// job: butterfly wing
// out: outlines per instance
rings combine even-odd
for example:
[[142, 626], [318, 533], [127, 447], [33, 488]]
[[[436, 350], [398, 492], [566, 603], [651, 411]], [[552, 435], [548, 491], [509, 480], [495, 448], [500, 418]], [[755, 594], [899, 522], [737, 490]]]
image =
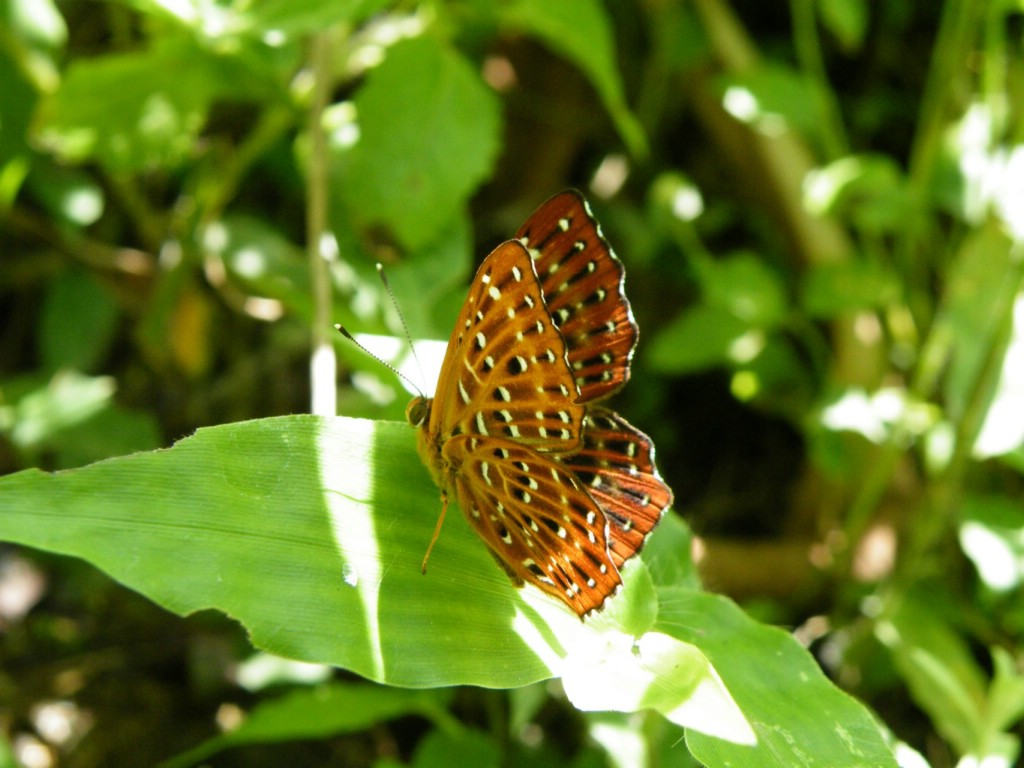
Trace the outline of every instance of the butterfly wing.
[[494, 250], [478, 269], [448, 345], [426, 429], [438, 446], [459, 435], [505, 438], [540, 451], [565, 452], [580, 446], [584, 408], [575, 402], [580, 394], [568, 365], [566, 343], [547, 313], [535, 267], [524, 245], [510, 240]]
[[434, 400], [416, 399], [410, 404], [411, 422], [421, 425], [420, 451], [445, 493], [453, 491], [469, 522], [516, 584], [529, 583], [567, 603], [581, 618], [601, 606], [622, 582], [617, 567], [636, 552], [673, 497], [654, 469], [651, 440], [608, 409], [584, 405], [613, 393], [626, 381], [637, 332], [623, 289], [623, 273], [580, 194], [568, 191], [545, 203], [521, 229], [516, 240], [503, 243], [485, 259], [472, 283], [448, 345]]
[[654, 447], [651, 439], [608, 408], [594, 406], [589, 408], [584, 427], [583, 449], [571, 455], [557, 457], [557, 461], [584, 485], [607, 519], [609, 526], [609, 547], [614, 565], [619, 567], [642, 548], [647, 536], [673, 501], [672, 491], [659, 476], [654, 461]]
[[546, 455], [509, 440], [460, 436], [447, 441], [442, 449], [447, 460], [461, 467], [454, 481], [457, 500], [471, 524], [515, 583], [529, 583], [563, 601], [581, 617], [602, 606], [606, 598], [615, 592], [622, 581], [608, 549], [608, 525], [604, 515], [571, 470]]
[[533, 213], [516, 234], [534, 259], [548, 310], [568, 344], [568, 359], [581, 393], [579, 402], [586, 403], [607, 397], [626, 383], [630, 373], [630, 363], [639, 332], [624, 291], [624, 268], [603, 236], [586, 200], [577, 192], [569, 190], [552, 197]]

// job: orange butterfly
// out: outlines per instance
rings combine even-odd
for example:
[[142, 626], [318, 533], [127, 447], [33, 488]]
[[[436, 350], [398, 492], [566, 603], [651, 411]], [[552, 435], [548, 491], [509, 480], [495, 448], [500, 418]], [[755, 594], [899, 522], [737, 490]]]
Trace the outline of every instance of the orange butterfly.
[[623, 289], [624, 271], [579, 192], [566, 191], [548, 200], [521, 226], [516, 238], [497, 247], [479, 267], [450, 339], [434, 397], [416, 397], [407, 405], [407, 420], [418, 429], [418, 451], [441, 490], [444, 507], [433, 537], [436, 541], [450, 494], [454, 494], [467, 519], [517, 586], [528, 582], [563, 601], [582, 618], [603, 605], [622, 583], [618, 568], [641, 549], [647, 536], [672, 502], [672, 492], [656, 472], [652, 441], [614, 412], [596, 404], [626, 383], [638, 331]]

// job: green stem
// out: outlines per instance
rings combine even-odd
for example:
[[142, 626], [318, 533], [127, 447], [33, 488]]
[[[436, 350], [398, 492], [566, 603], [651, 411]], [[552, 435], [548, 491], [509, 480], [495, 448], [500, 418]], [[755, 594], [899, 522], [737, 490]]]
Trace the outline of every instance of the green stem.
[[813, 85], [817, 108], [821, 121], [817, 134], [823, 142], [826, 157], [834, 160], [849, 154], [849, 142], [846, 135], [840, 110], [827, 76], [817, 32], [813, 0], [791, 0], [791, 10], [795, 49], [804, 73]]
[[909, 183], [916, 192], [924, 193], [930, 186], [941, 149], [942, 137], [947, 125], [951, 97], [957, 92], [951, 85], [960, 80], [965, 71], [965, 63], [980, 25], [979, 0], [947, 0], [944, 8], [928, 78], [923, 94], [918, 124], [909, 160]]
[[307, 171], [307, 201], [306, 234], [313, 303], [312, 348], [310, 363], [311, 393], [311, 412], [318, 415], [331, 416], [336, 415], [336, 362], [332, 340], [332, 292], [327, 260], [331, 255], [325, 248], [329, 232], [327, 224], [329, 175], [328, 171], [329, 155], [326, 136], [323, 125], [323, 115], [329, 101], [333, 83], [331, 68], [332, 39], [328, 30], [313, 37], [311, 42], [310, 65], [314, 75], [314, 90], [308, 118], [309, 156]]
[[158, 213], [151, 206], [136, 184], [136, 179], [125, 174], [107, 174], [107, 180], [111, 189], [129, 216], [145, 250], [151, 253], [159, 253], [167, 237], [169, 226], [166, 218]]
[[202, 216], [205, 223], [218, 220], [223, 210], [234, 197], [243, 178], [254, 163], [265, 156], [269, 148], [283, 136], [293, 126], [294, 116], [292, 110], [283, 106], [277, 106], [262, 112], [254, 130], [249, 131], [225, 164], [217, 168], [215, 186], [206, 198]]
[[993, 316], [996, 320], [996, 326], [989, 339], [989, 344], [960, 419], [955, 424], [953, 453], [943, 472], [931, 484], [918, 525], [912, 529], [902, 562], [905, 569], [916, 575], [924, 569], [925, 556], [942, 538], [948, 529], [963, 495], [964, 480], [971, 462], [973, 450], [987, 415], [993, 394], [1001, 376], [1007, 351], [1013, 336], [1014, 311], [1017, 298], [1024, 287], [1024, 244], [1016, 243], [1011, 248], [1007, 273], [998, 295], [994, 297]]
[[[908, 161], [908, 192], [926, 212], [930, 205], [932, 181], [941, 155], [943, 135], [949, 125], [949, 113], [962, 111], [959, 105], [950, 103], [958, 93], [956, 86], [965, 73], [965, 64], [981, 22], [979, 11], [981, 0], [947, 0], [944, 7], [927, 80], [923, 91], [917, 126]], [[930, 218], [924, 215], [920, 221], [912, 221], [900, 232], [894, 245], [894, 261], [904, 270], [905, 284], [909, 286], [926, 286], [930, 283], [929, 267], [922, 255], [922, 248], [928, 234]], [[925, 292], [919, 289], [907, 298], [918, 327], [927, 327], [931, 318], [930, 302]]]
[[[942, 136], [948, 125], [951, 93], [950, 83], [957, 79], [977, 30], [979, 21], [978, 0], [946, 0], [922, 101], [919, 120], [909, 162], [908, 189], [926, 211], [933, 177], [939, 160]], [[952, 343], [948, 326], [943, 322], [930, 322], [934, 311], [922, 288], [906, 297], [917, 328], [928, 329], [907, 392], [908, 403], [925, 402], [933, 396], [945, 368]], [[908, 426], [896, 424], [890, 439], [879, 450], [851, 505], [844, 528], [849, 542], [855, 543], [867, 527], [874, 511], [888, 488], [910, 438]], [[926, 228], [912, 223], [900, 233], [894, 246], [894, 260], [904, 271], [904, 286], [927, 286], [930, 282], [926, 260], [920, 254]], [[839, 564], [840, 573], [847, 566], [851, 551], [842, 553]], [[967, 437], [960, 432], [965, 426], [962, 419], [958, 429], [958, 440]], [[920, 553], [928, 544], [915, 544], [914, 551]], [[935, 537], [930, 534], [922, 538], [933, 541]]]

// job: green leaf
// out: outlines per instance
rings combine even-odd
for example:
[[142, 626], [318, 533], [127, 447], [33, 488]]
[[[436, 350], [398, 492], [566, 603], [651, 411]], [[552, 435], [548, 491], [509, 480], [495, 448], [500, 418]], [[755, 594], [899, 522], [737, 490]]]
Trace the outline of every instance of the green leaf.
[[860, 231], [877, 235], [890, 235], [905, 232], [908, 227], [921, 226], [923, 212], [916, 198], [909, 190], [903, 171], [893, 158], [885, 155], [866, 153], [843, 157], [806, 175], [803, 187], [804, 204], [811, 213], [823, 216], [831, 216], [853, 223]]
[[23, 763], [15, 759], [14, 751], [4, 735], [0, 735], [0, 768], [19, 768]]
[[502, 764], [500, 749], [493, 739], [481, 732], [466, 728], [453, 733], [437, 730], [427, 734], [417, 747], [412, 763], [413, 768], [447, 768], [455, 764], [463, 768], [491, 768]]
[[965, 498], [960, 507], [961, 520], [958, 533], [960, 544], [965, 554], [974, 564], [980, 578], [988, 588], [997, 592], [1008, 593], [1024, 582], [1024, 513], [1018, 500], [1001, 496], [982, 496], [972, 495]]
[[330, 26], [341, 22], [356, 23], [377, 12], [390, 3], [390, 0], [262, 0], [243, 12], [251, 25], [249, 31], [263, 37], [268, 34], [282, 34], [289, 38], [294, 38], [323, 30]]
[[936, 332], [950, 333], [952, 341], [948, 375], [945, 381], [948, 415], [957, 418], [973, 395], [977, 377], [1000, 326], [1007, 318], [997, 315], [1001, 297], [1008, 287], [1007, 278], [1013, 268], [1013, 241], [997, 225], [991, 224], [970, 232], [955, 255], [947, 274], [947, 293], [937, 322], [942, 324]]
[[776, 63], [766, 63], [746, 73], [722, 75], [717, 80], [716, 85], [721, 95], [723, 107], [738, 120], [751, 125], [769, 136], [777, 136], [787, 127], [805, 135], [814, 135], [820, 127], [820, 119], [814, 87], [803, 75], [787, 66]]
[[[988, 715], [984, 708], [986, 684], [985, 677], [965, 641], [950, 620], [943, 615], [943, 595], [922, 589], [915, 592], [907, 592], [887, 610], [886, 615], [876, 626], [876, 635], [891, 651], [896, 667], [906, 681], [913, 699], [929, 716], [936, 729], [962, 755], [983, 747]], [[946, 613], [953, 614], [960, 609], [952, 604], [944, 608]]]
[[757, 741], [749, 724], [699, 648], [668, 633], [654, 631], [640, 636], [611, 632], [588, 636], [569, 653], [563, 672], [563, 683], [567, 696], [578, 708], [588, 711], [635, 711], [648, 708], [656, 710], [674, 723], [739, 744], [753, 745]]
[[[3, 145], [15, 136], [22, 139], [26, 136], [23, 128], [32, 113], [32, 109], [23, 109], [27, 102], [34, 103], [37, 92], [49, 92], [55, 88], [59, 79], [59, 61], [64, 54], [69, 30], [54, 0], [4, 0], [0, 5], [0, 31], [3, 53], [0, 57], [0, 93], [4, 94], [0, 102], [0, 134], [0, 167], [6, 160]], [[14, 65], [7, 71], [8, 63]]]
[[657, 630], [698, 646], [714, 668], [758, 738], [754, 747], [687, 730], [687, 743], [695, 756], [707, 766], [742, 766], [746, 768], [895, 768], [896, 763], [871, 715], [864, 706], [831, 684], [807, 651], [791, 635], [779, 629], [758, 624], [725, 597], [674, 588], [662, 588]]
[[[40, 105], [36, 125], [39, 141], [49, 150], [70, 161], [97, 160], [115, 172], [177, 166], [192, 150], [214, 91], [209, 70], [202, 65], [203, 58], [189, 42], [180, 40], [163, 40], [151, 50], [74, 60], [68, 69], [61, 87]], [[181, 67], [181, 61], [189, 61], [189, 66]]]
[[90, 371], [108, 351], [118, 315], [116, 303], [86, 272], [70, 271], [50, 281], [43, 302], [39, 338], [41, 356], [45, 369], [52, 372], [62, 367]]
[[690, 557], [680, 557], [680, 553], [690, 551], [692, 543], [692, 534], [684, 521], [677, 515], [666, 515], [659, 524], [657, 536], [651, 536], [643, 551], [643, 556], [653, 582], [657, 586], [685, 586], [698, 591], [701, 585], [696, 568]]
[[171, 21], [194, 30], [200, 36], [212, 39], [222, 39], [243, 34], [258, 40], [271, 41], [277, 47], [284, 41], [320, 31], [342, 22], [355, 23], [382, 9], [390, 0], [257, 0], [245, 3], [216, 3], [210, 2], [170, 3], [165, 0], [122, 0], [142, 14]]
[[901, 288], [898, 277], [894, 272], [879, 265], [863, 260], [850, 261], [816, 264], [804, 273], [800, 296], [801, 307], [811, 316], [817, 318], [833, 318], [869, 309], [880, 309], [900, 300]]
[[648, 362], [654, 370], [663, 373], [679, 374], [702, 370], [729, 363], [734, 349], [742, 345], [745, 339], [757, 340], [748, 325], [726, 309], [705, 304], [700, 304], [685, 311], [657, 333], [648, 351]]
[[473, 269], [473, 246], [472, 223], [467, 212], [454, 216], [433, 239], [415, 252], [408, 253], [406, 258], [388, 268], [388, 276], [413, 338], [434, 338], [447, 340], [454, 325], [466, 293], [466, 282]]
[[58, 49], [66, 43], [68, 34], [67, 26], [60, 12], [52, 0], [6, 0], [3, 7], [4, 21], [10, 25], [9, 29], [13, 32], [15, 37], [35, 47], [43, 49]]
[[[515, 590], [471, 528], [454, 513], [446, 523], [424, 577], [419, 565], [440, 508], [438, 493], [416, 453], [414, 431], [402, 424], [292, 416], [205, 428], [167, 450], [128, 456], [53, 475], [31, 470], [0, 478], [0, 539], [82, 558], [180, 615], [214, 607], [241, 621], [256, 646], [289, 658], [337, 665], [379, 682], [412, 688], [471, 684], [494, 687], [519, 686], [563, 674], [577, 707], [652, 707], [677, 723], [742, 743], [749, 740], [751, 714], [770, 721], [770, 708], [801, 710], [817, 725], [823, 710], [838, 733], [856, 733], [855, 744], [872, 743], [861, 730], [861, 710], [828, 705], [837, 694], [794, 642], [781, 632], [760, 627], [728, 605], [677, 586], [659, 588], [657, 624], [639, 636], [622, 631], [620, 617], [635, 621], [644, 613], [630, 602], [651, 594], [642, 562], [634, 561], [624, 574], [627, 584], [603, 612], [583, 622], [561, 604], [534, 589]], [[611, 670], [635, 670], [626, 689], [615, 676], [592, 675], [595, 665]], [[821, 754], [836, 760], [833, 741], [818, 736]], [[797, 683], [782, 684], [797, 669]], [[798, 743], [808, 734], [791, 730]]]
[[598, 0], [576, 0], [570, 3], [545, 0], [517, 0], [503, 9], [503, 18], [507, 24], [542, 39], [551, 49], [573, 63], [588, 77], [612, 117], [623, 140], [634, 155], [642, 156], [647, 154], [647, 142], [641, 125], [626, 104], [621, 78], [618, 73], [612, 29], [604, 7]]
[[245, 215], [230, 215], [209, 226], [204, 233], [204, 245], [207, 250], [221, 259], [232, 278], [254, 294], [280, 300], [294, 313], [305, 318], [311, 316], [311, 305], [308, 266], [302, 249], [290, 241], [270, 223]]
[[410, 714], [429, 715], [438, 713], [444, 706], [444, 695], [432, 692], [412, 691], [358, 683], [339, 682], [295, 690], [279, 698], [261, 703], [249, 713], [240, 726], [234, 730], [208, 740], [185, 753], [162, 763], [160, 768], [187, 768], [198, 764], [224, 749], [252, 744], [263, 744], [304, 739], [319, 739], [338, 734], [362, 731], [381, 722]]
[[783, 321], [787, 306], [785, 288], [779, 276], [754, 254], [746, 253], [736, 253], [719, 260], [704, 259], [695, 261], [695, 271], [702, 287], [705, 303], [726, 309], [738, 318], [755, 327], [771, 329]]
[[721, 365], [732, 366], [748, 364], [760, 355], [766, 344], [766, 332], [783, 323], [787, 310], [787, 301], [784, 287], [779, 277], [756, 256], [746, 253], [737, 253], [720, 260], [698, 259], [694, 261], [694, 269], [702, 290], [702, 302], [687, 309], [658, 333], [649, 353], [649, 360], [656, 371], [675, 374], [703, 370]]
[[14, 445], [23, 451], [32, 452], [52, 444], [57, 433], [80, 424], [93, 417], [109, 405], [116, 387], [114, 379], [108, 376], [90, 377], [68, 370], [57, 373], [42, 386], [35, 387], [14, 402], [0, 420], [0, 424]]
[[125, 408], [113, 402], [87, 419], [71, 425], [50, 436], [48, 447], [53, 451], [54, 466], [58, 468], [79, 467], [92, 462], [135, 451], [156, 449], [160, 444], [160, 430], [155, 418], [150, 412]]
[[498, 152], [500, 123], [498, 100], [461, 55], [430, 36], [402, 41], [390, 48], [383, 62], [373, 71], [355, 97], [359, 138], [350, 147], [340, 150], [334, 177], [335, 188], [361, 226], [384, 225], [408, 248], [415, 249], [435, 239], [460, 211], [477, 185], [490, 173]]
[[[13, 160], [29, 153], [28, 138], [28, 128], [31, 115], [35, 108], [38, 97], [36, 92], [4, 51], [0, 50], [0, 93], [4, 94], [0, 101], [0, 169]], [[0, 198], [0, 204], [7, 205], [14, 196], [9, 194], [9, 199]]]
[[0, 406], [0, 434], [4, 434], [18, 451], [23, 466], [34, 465], [44, 453], [56, 468], [75, 467], [132, 451], [152, 449], [159, 445], [159, 431], [153, 416], [149, 413], [121, 407], [113, 400], [115, 381], [110, 377], [88, 377], [72, 369], [63, 369], [48, 378], [36, 375], [0, 382], [0, 400], [10, 404]]
[[1014, 658], [1006, 649], [994, 645], [991, 649], [994, 665], [994, 674], [989, 691], [987, 711], [989, 716], [987, 724], [992, 732], [1003, 729], [1008, 730], [1024, 717], [1024, 677], [1018, 669]]
[[38, 200], [56, 222], [69, 225], [73, 228], [85, 228], [97, 222], [105, 211], [106, 203], [103, 187], [94, 176], [82, 169], [45, 162], [37, 162], [33, 167], [26, 184], [34, 198]]
[[854, 53], [860, 49], [867, 30], [869, 17], [868, 12], [868, 6], [865, 0], [819, 0], [821, 24], [838, 40], [843, 50], [848, 53]]
[[[0, 539], [85, 559], [170, 610], [183, 615], [214, 607], [243, 622], [256, 646], [288, 658], [340, 666], [379, 682], [414, 687], [472, 684], [496, 687], [523, 685], [556, 675], [567, 647], [578, 635], [601, 631], [601, 621], [584, 624], [566, 608], [535, 590], [516, 590], [468, 525], [451, 513], [423, 576], [419, 567], [441, 508], [439, 494], [415, 450], [415, 433], [405, 424], [292, 416], [201, 429], [169, 450], [131, 455], [52, 475], [32, 470], [0, 478], [4, 506], [0, 519]], [[626, 593], [613, 598], [618, 604], [630, 599]]]

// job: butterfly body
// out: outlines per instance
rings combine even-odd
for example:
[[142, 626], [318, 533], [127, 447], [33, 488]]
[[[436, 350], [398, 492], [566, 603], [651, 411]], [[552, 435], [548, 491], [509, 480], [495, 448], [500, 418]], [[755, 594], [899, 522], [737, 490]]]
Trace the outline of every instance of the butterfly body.
[[622, 288], [622, 267], [606, 244], [579, 193], [567, 192], [553, 198], [536, 212], [513, 239], [497, 247], [479, 267], [450, 338], [434, 398], [416, 397], [407, 406], [407, 419], [418, 428], [418, 451], [441, 491], [444, 504], [454, 495], [467, 519], [517, 586], [528, 582], [563, 601], [582, 618], [599, 607], [622, 583], [618, 568], [636, 552], [671, 501], [671, 492], [656, 473], [650, 440], [611, 410], [592, 404], [623, 386], [638, 333]]

